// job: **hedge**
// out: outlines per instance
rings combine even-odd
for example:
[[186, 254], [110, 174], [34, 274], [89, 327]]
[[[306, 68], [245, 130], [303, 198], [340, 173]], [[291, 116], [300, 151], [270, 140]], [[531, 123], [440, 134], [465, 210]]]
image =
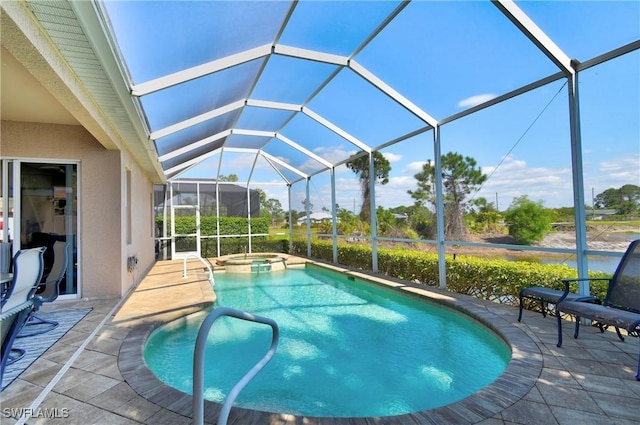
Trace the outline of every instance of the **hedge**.
[[[248, 236], [232, 237], [222, 237], [220, 243], [220, 254], [217, 250], [218, 245], [216, 237], [207, 237], [217, 235], [217, 222], [215, 216], [205, 216], [200, 218], [201, 254], [206, 257], [214, 257], [242, 252], [248, 248], [249, 241]], [[244, 217], [220, 217], [220, 235], [246, 235], [248, 231], [248, 219]], [[254, 252], [283, 252], [283, 241], [268, 241], [267, 236], [252, 236], [251, 245]], [[196, 222], [194, 216], [185, 216], [183, 217], [175, 217], [175, 234], [196, 234]], [[251, 234], [269, 234], [270, 219], [265, 217], [251, 218]], [[195, 248], [195, 237], [181, 237], [176, 239], [177, 249], [183, 251]], [[156, 226], [162, 229], [163, 217], [156, 217]], [[172, 224], [168, 223], [168, 228]]]
[[[248, 234], [248, 221], [246, 217], [219, 217], [220, 227], [220, 235], [226, 235]], [[196, 233], [196, 222], [194, 216], [184, 216], [180, 217], [175, 217], [175, 230], [176, 234], [192, 234]], [[204, 216], [200, 218], [200, 232], [201, 236], [215, 236], [217, 233], [217, 218], [214, 216]], [[258, 218], [251, 218], [251, 234], [269, 234], [270, 219], [267, 217], [260, 217]], [[156, 226], [162, 229], [163, 222], [163, 218], [159, 215], [156, 219]], [[170, 221], [167, 226], [170, 227]]]
[[[501, 303], [517, 305], [519, 291], [524, 287], [539, 286], [560, 289], [565, 288], [562, 279], [577, 278], [577, 270], [563, 264], [543, 264], [495, 259], [484, 259], [476, 257], [459, 255], [455, 257], [447, 255], [445, 261], [448, 291], [470, 295], [480, 298]], [[378, 272], [385, 275], [420, 284], [435, 286], [439, 286], [438, 254], [400, 248], [378, 248]], [[338, 263], [344, 265], [364, 270], [372, 270], [372, 247], [361, 245], [338, 244]], [[331, 262], [333, 258], [332, 242], [313, 241], [311, 250], [313, 258]], [[591, 285], [591, 293], [603, 299], [606, 294], [607, 281], [593, 281]], [[292, 254], [306, 256], [306, 241], [294, 241]], [[611, 275], [601, 272], [590, 272], [590, 277], [611, 277]], [[571, 285], [572, 291], [577, 292], [578, 284], [574, 281]]]

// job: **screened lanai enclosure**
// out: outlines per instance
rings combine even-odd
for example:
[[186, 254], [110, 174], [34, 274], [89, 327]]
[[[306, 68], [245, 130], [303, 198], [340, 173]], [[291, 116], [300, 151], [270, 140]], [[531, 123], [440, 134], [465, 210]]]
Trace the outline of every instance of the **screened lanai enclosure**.
[[[640, 184], [640, 2], [625, 2], [501, 1], [199, 1], [195, 2], [117, 1], [73, 2], [69, 5], [83, 19], [89, 40], [94, 32], [106, 33], [114, 59], [104, 58], [113, 83], [129, 99], [125, 113], [136, 118], [150, 155], [154, 155], [169, 185], [156, 191], [156, 216], [164, 217], [156, 235], [162, 249], [182, 239], [194, 244], [183, 251], [199, 251], [203, 240], [215, 241], [217, 255], [223, 237], [245, 238], [235, 249], [255, 250], [253, 237], [267, 237], [250, 224], [264, 200], [277, 200], [283, 212], [278, 224], [291, 249], [295, 238], [306, 240], [306, 249], [298, 254], [315, 257], [312, 241], [317, 237], [333, 243], [333, 262], [338, 262], [338, 244], [357, 242], [371, 246], [373, 271], [377, 271], [377, 252], [383, 244], [419, 246], [440, 256], [440, 286], [446, 286], [445, 256], [463, 248], [532, 250], [574, 256], [580, 277], [587, 275], [590, 255], [622, 255], [594, 244], [598, 235], [587, 232], [587, 220], [595, 216], [595, 196], [610, 188]], [[551, 208], [565, 207], [573, 211], [571, 242], [566, 246], [516, 246], [497, 237], [492, 241], [450, 237], [448, 209], [457, 190], [459, 212], [486, 211], [500, 213], [527, 199]], [[419, 206], [430, 213], [421, 219], [430, 232], [390, 232], [380, 224], [385, 210], [415, 220]], [[452, 185], [450, 159], [456, 155], [484, 177], [467, 187]], [[220, 232], [221, 217], [244, 216], [248, 225], [231, 235]], [[246, 199], [243, 208], [220, 208], [230, 187]], [[198, 216], [198, 225], [187, 231], [175, 230], [176, 214]], [[330, 218], [318, 231], [307, 218], [300, 227], [296, 219], [322, 212]], [[207, 235], [201, 233], [205, 207], [215, 224]], [[387, 161], [387, 175], [379, 179], [376, 158], [379, 153]], [[36, 14], [46, 15], [50, 2], [29, 2]], [[352, 216], [366, 217], [365, 224], [346, 229], [345, 221]], [[192, 191], [189, 202], [173, 194]]]

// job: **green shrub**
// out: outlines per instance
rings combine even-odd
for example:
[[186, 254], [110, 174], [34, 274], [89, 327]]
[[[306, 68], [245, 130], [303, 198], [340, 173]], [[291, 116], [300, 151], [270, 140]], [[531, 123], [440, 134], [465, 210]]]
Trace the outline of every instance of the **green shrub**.
[[541, 202], [535, 202], [530, 200], [525, 196], [521, 196], [513, 201], [511, 206], [504, 215], [504, 220], [508, 228], [509, 235], [513, 236], [516, 244], [525, 245], [529, 245], [534, 242], [542, 241], [545, 235], [551, 231], [552, 214], [550, 210], [545, 208]]
[[[519, 291], [524, 287], [538, 286], [556, 289], [564, 289], [563, 279], [577, 278], [577, 270], [566, 265], [543, 264], [495, 259], [484, 259], [476, 257], [459, 255], [455, 257], [446, 256], [445, 261], [446, 265], [447, 287], [449, 291], [469, 295], [496, 302], [517, 305]], [[439, 266], [437, 254], [408, 249], [404, 248], [378, 248], [378, 273], [419, 284], [439, 286]], [[363, 270], [372, 270], [372, 247], [355, 244], [338, 244], [338, 263], [347, 266]], [[311, 245], [312, 258], [329, 262], [333, 260], [332, 242], [314, 240]], [[601, 299], [606, 295], [607, 281], [592, 281], [591, 286], [591, 293]], [[303, 256], [307, 254], [306, 241], [296, 240], [293, 244], [292, 254]], [[602, 272], [590, 272], [591, 278], [612, 277]], [[578, 282], [572, 282], [570, 286], [573, 292], [578, 292]]]
[[[247, 234], [249, 229], [248, 225], [248, 221], [246, 217], [220, 217], [220, 235], [239, 235]], [[196, 234], [196, 222], [194, 216], [185, 216], [183, 217], [175, 217], [175, 234]], [[215, 216], [203, 216], [200, 220], [200, 232], [201, 236], [215, 236], [217, 233], [217, 220]], [[262, 217], [258, 218], [251, 218], [251, 234], [269, 234], [269, 229], [270, 221], [269, 217]], [[163, 221], [162, 217], [156, 217], [156, 226], [161, 230]], [[172, 225], [169, 221], [168, 228]]]

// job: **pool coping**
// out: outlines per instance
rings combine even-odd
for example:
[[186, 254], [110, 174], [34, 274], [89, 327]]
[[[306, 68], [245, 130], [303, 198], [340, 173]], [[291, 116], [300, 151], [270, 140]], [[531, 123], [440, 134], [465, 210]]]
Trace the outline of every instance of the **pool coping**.
[[[542, 371], [542, 354], [536, 343], [521, 329], [488, 309], [491, 303], [473, 297], [383, 276], [314, 261], [307, 262], [321, 267], [328, 268], [354, 277], [381, 284], [414, 296], [425, 297], [429, 301], [464, 313], [487, 327], [503, 339], [511, 349], [512, 357], [504, 372], [492, 383], [475, 393], [459, 401], [433, 409], [393, 416], [347, 418], [335, 417], [319, 417], [257, 411], [234, 406], [230, 412], [229, 423], [323, 424], [328, 423], [337, 424], [366, 425], [373, 423], [400, 424], [473, 424], [487, 419], [506, 409], [524, 397], [531, 390]], [[118, 358], [118, 366], [124, 379], [136, 393], [153, 403], [188, 418], [192, 417], [192, 396], [167, 385], [158, 379], [147, 366], [143, 354], [146, 341], [153, 331], [166, 321], [154, 321], [134, 326], [122, 343]], [[221, 407], [220, 403], [204, 400], [204, 422], [216, 423]]]

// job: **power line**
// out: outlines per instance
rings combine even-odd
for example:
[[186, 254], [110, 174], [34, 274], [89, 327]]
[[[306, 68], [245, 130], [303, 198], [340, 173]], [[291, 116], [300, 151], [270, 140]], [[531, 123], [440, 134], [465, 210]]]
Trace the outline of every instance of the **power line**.
[[491, 178], [500, 167], [506, 159], [524, 138], [527, 134], [557, 97], [561, 92], [567, 84], [566, 80], [564, 83], [552, 97], [546, 105], [542, 109], [522, 134], [516, 141], [505, 155], [501, 159], [498, 164], [488, 176], [484, 183], [476, 190], [470, 200], [471, 202], [475, 197], [475, 196]]

